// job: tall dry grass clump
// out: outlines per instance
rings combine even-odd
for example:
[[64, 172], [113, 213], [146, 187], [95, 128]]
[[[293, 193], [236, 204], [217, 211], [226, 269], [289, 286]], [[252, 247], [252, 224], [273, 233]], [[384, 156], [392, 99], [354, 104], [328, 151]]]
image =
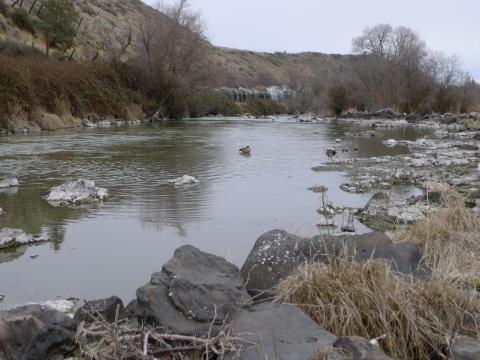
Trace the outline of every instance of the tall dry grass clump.
[[399, 238], [416, 242], [423, 252], [425, 262], [432, 270], [436, 276], [462, 279], [464, 281], [480, 285], [480, 215], [466, 206], [465, 199], [455, 191], [449, 190], [442, 195], [442, 208], [431, 214], [424, 220], [414, 225], [400, 235]]
[[385, 351], [396, 359], [407, 360], [415, 359], [426, 360], [437, 354], [448, 354], [449, 345], [458, 333], [475, 337], [479, 335], [480, 313], [480, 300], [474, 297], [472, 292], [459, 288], [456, 284], [446, 282], [424, 283], [392, 272], [389, 265], [382, 261], [376, 260], [360, 264], [344, 260], [337, 259], [327, 264], [315, 263], [298, 268], [295, 273], [281, 283], [278, 289], [278, 301], [297, 305], [321, 326], [339, 336], [360, 336], [368, 338], [375, 338], [386, 335], [382, 345]]

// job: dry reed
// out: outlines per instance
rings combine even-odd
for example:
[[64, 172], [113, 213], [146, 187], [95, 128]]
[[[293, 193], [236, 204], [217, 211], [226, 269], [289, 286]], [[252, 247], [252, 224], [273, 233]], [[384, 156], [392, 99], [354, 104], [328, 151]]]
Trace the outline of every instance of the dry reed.
[[383, 349], [395, 359], [403, 360], [412, 359], [425, 360], [448, 354], [451, 341], [459, 334], [478, 337], [480, 318], [480, 300], [464, 289], [460, 288], [456, 284], [447, 281], [426, 283], [393, 272], [385, 262], [376, 260], [360, 264], [352, 262], [348, 259], [336, 259], [327, 264], [316, 263], [300, 267], [278, 286], [278, 301], [297, 305], [301, 308], [322, 327], [340, 336], [361, 336], [367, 338], [374, 338], [387, 335], [382, 344]]

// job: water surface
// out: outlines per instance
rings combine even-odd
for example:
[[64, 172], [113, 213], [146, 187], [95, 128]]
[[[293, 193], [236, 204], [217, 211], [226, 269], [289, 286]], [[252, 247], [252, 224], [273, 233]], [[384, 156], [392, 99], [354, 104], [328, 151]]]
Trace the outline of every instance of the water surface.
[[[0, 217], [0, 227], [20, 228], [29, 233], [49, 230], [53, 243], [0, 254], [0, 294], [7, 295], [1, 307], [68, 296], [89, 299], [118, 295], [127, 300], [133, 298], [136, 288], [148, 281], [151, 273], [160, 270], [176, 248], [184, 244], [192, 244], [205, 251], [222, 255], [240, 267], [260, 234], [278, 227], [296, 234], [308, 236], [318, 234], [320, 196], [306, 190], [313, 185], [324, 185], [329, 188], [328, 197], [338, 206], [362, 207], [369, 198], [369, 194], [347, 194], [338, 187], [349, 179], [343, 174], [334, 172], [314, 172], [310, 169], [326, 161], [325, 149], [329, 147], [348, 148], [349, 153], [341, 153], [340, 157], [362, 157], [403, 154], [408, 151], [406, 147], [387, 148], [381, 141], [389, 138], [412, 139], [425, 134], [414, 128], [382, 129], [379, 137], [354, 137], [347, 143], [344, 136], [346, 132], [365, 131], [365, 128], [344, 124], [314, 123], [299, 123], [285, 119], [258, 121], [215, 119], [177, 122], [126, 128], [96, 129], [80, 129], [23, 136], [19, 135], [0, 137], [0, 177], [14, 173], [20, 178], [21, 186], [17, 189], [0, 190], [0, 205], [7, 213]], [[109, 189], [112, 197], [104, 203], [78, 208], [55, 208], [44, 199], [49, 189], [66, 181], [80, 178], [94, 179], [98, 185]], [[165, 184], [167, 180], [187, 174], [197, 177], [201, 182], [198, 186], [177, 188]], [[252, 157], [241, 156], [237, 149], [248, 144], [253, 147]], [[406, 196], [412, 189], [398, 188], [394, 194], [399, 197]], [[357, 224], [358, 232], [369, 231], [363, 225]]]

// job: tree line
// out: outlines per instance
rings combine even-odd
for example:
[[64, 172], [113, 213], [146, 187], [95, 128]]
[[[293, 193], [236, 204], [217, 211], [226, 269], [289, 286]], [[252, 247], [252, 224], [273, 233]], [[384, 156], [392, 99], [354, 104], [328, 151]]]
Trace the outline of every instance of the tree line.
[[349, 108], [361, 110], [391, 107], [406, 113], [418, 112], [429, 113], [433, 112], [444, 113], [449, 111], [456, 112], [468, 112], [479, 99], [479, 88], [471, 75], [461, 69], [461, 60], [456, 55], [446, 55], [441, 52], [429, 50], [426, 44], [415, 31], [407, 27], [393, 27], [387, 24], [380, 24], [365, 29], [361, 35], [352, 40], [352, 52], [357, 55], [353, 62], [353, 70], [348, 76], [333, 80], [327, 92], [327, 105], [337, 114]]

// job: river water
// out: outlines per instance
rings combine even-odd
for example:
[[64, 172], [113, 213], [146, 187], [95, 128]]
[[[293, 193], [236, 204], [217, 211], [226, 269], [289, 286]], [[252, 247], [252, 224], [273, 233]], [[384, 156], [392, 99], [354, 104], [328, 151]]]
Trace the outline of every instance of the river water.
[[[241, 266], [256, 240], [263, 232], [278, 228], [303, 236], [318, 234], [320, 196], [306, 189], [313, 185], [326, 185], [329, 189], [328, 198], [339, 206], [361, 207], [368, 201], [370, 194], [348, 194], [339, 189], [340, 184], [349, 180], [345, 175], [337, 172], [313, 172], [311, 168], [326, 162], [325, 149], [329, 147], [348, 148], [349, 153], [340, 153], [339, 157], [364, 157], [407, 153], [407, 147], [388, 148], [380, 141], [391, 138], [412, 140], [424, 135], [424, 131], [410, 127], [382, 129], [379, 138], [357, 137], [349, 144], [336, 143], [336, 138], [344, 139], [345, 132], [365, 131], [367, 129], [346, 124], [314, 123], [300, 123], [284, 118], [273, 120], [238, 120], [218, 119], [211, 120], [181, 121], [127, 128], [79, 129], [36, 134], [0, 137], [0, 177], [13, 173], [19, 177], [21, 184], [18, 189], [0, 190], [0, 206], [7, 212], [0, 217], [0, 227], [19, 228], [33, 235], [47, 229], [54, 242], [39, 246], [18, 249], [13, 252], [0, 254], [0, 294], [6, 296], [0, 307], [63, 297], [91, 299], [117, 295], [127, 301], [133, 298], [137, 287], [147, 282], [152, 272], [158, 271], [181, 244], [193, 244], [202, 250], [220, 255]], [[93, 179], [100, 186], [108, 188], [111, 195], [107, 202], [78, 208], [55, 208], [44, 199], [49, 189], [66, 181], [79, 178]], [[187, 174], [197, 177], [201, 183], [192, 187], [176, 188], [166, 184], [167, 180]], [[246, 157], [239, 154], [237, 149], [248, 144], [253, 148], [252, 156]], [[394, 193], [398, 197], [407, 196], [411, 189], [398, 188]], [[369, 231], [357, 223], [357, 232]]]

